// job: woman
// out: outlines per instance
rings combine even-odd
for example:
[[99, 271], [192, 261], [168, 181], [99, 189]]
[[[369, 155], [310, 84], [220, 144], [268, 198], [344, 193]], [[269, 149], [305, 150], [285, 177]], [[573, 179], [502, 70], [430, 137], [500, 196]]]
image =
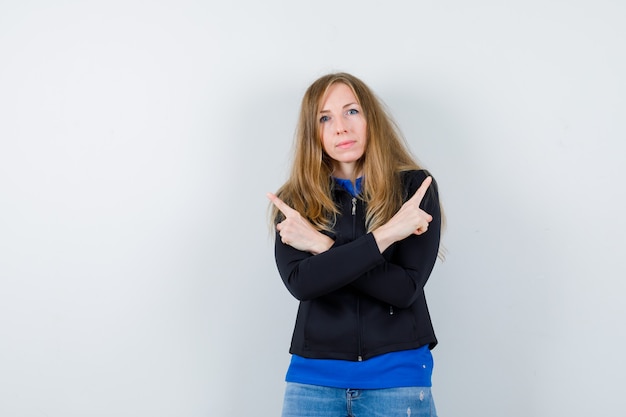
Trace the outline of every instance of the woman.
[[370, 416], [436, 416], [431, 393], [432, 358], [430, 350], [437, 344], [423, 290], [435, 263], [439, 250], [442, 216], [435, 182], [412, 158], [395, 125], [371, 90], [359, 79], [345, 72], [322, 76], [309, 87], [303, 98], [296, 136], [295, 156], [290, 178], [275, 194], [267, 194], [273, 205], [272, 216], [276, 230], [275, 256], [279, 272], [287, 288], [300, 302], [290, 350], [292, 359], [287, 373], [283, 417]]

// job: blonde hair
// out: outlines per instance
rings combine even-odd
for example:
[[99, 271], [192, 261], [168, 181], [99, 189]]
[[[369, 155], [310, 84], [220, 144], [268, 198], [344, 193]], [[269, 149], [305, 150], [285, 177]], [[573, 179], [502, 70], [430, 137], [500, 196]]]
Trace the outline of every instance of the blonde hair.
[[[339, 210], [332, 198], [331, 177], [333, 170], [333, 161], [323, 149], [320, 127], [318, 116], [321, 104], [331, 86], [337, 83], [343, 83], [352, 90], [365, 116], [367, 136], [364, 156], [358, 161], [357, 171], [363, 173], [362, 196], [367, 205], [366, 216], [366, 225], [369, 232], [386, 223], [403, 205], [404, 190], [400, 176], [405, 171], [422, 169], [412, 156], [399, 129], [381, 102], [364, 82], [352, 75], [345, 73], [332, 73], [319, 78], [308, 88], [303, 97], [295, 137], [294, 159], [289, 179], [277, 192], [277, 196], [307, 219], [319, 230], [332, 231]], [[270, 216], [274, 224], [282, 221], [283, 217], [279, 210], [272, 205]]]

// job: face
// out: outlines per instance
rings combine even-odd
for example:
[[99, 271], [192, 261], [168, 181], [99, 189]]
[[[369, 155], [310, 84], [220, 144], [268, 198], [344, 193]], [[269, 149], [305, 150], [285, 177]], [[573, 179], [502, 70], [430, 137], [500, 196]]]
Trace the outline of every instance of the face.
[[365, 117], [351, 88], [342, 83], [334, 83], [329, 89], [320, 107], [319, 120], [322, 143], [324, 151], [334, 160], [335, 170], [334, 175], [341, 178], [351, 179], [359, 175], [355, 170], [357, 161], [364, 155], [367, 135]]

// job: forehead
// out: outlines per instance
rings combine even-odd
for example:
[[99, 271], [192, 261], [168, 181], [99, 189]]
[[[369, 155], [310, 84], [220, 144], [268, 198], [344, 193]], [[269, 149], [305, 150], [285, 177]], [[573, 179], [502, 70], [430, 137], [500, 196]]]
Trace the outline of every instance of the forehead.
[[341, 106], [354, 103], [359, 103], [358, 99], [355, 95], [351, 87], [346, 84], [342, 82], [337, 82], [331, 85], [330, 85], [320, 102], [320, 107], [323, 111], [325, 107], [330, 106], [336, 105]]

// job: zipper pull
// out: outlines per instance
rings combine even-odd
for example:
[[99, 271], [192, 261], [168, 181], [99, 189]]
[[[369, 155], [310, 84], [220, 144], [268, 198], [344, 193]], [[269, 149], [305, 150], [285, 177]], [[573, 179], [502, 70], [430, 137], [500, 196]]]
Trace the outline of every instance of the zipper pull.
[[352, 215], [354, 216], [356, 213], [356, 205], [357, 201], [355, 197], [353, 197], [352, 200]]

